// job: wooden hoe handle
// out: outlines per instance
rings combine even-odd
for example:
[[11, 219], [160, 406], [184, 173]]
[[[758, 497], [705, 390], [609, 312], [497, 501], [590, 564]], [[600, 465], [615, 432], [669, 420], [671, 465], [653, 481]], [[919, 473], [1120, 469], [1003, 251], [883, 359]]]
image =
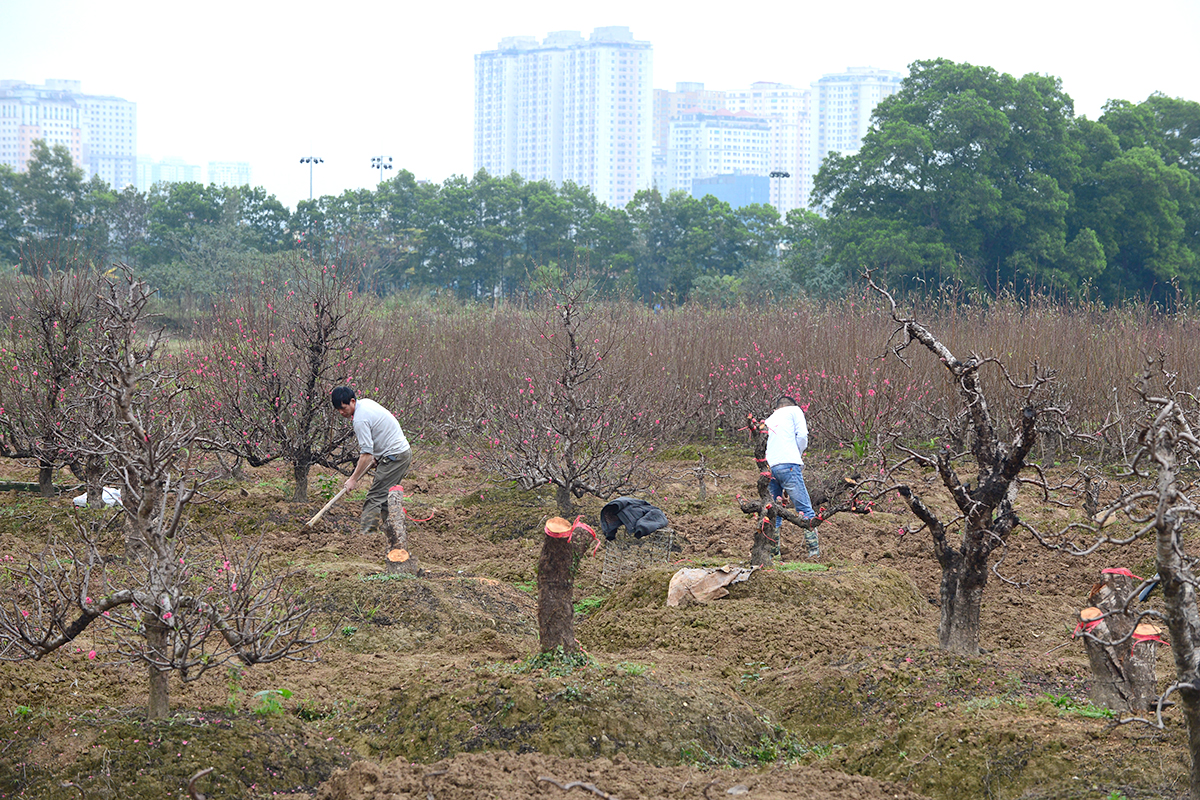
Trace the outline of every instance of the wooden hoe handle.
[[311, 527], [346, 493], [347, 490], [344, 486], [340, 491], [331, 498], [306, 524], [306, 526]]

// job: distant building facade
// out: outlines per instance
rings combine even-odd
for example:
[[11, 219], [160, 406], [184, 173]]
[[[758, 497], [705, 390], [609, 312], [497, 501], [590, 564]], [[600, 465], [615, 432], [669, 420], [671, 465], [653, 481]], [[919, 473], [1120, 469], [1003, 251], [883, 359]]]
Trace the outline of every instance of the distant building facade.
[[652, 123], [652, 49], [649, 42], [635, 40], [627, 27], [596, 28], [587, 40], [576, 30], [551, 33], [541, 43], [529, 36], [502, 38], [497, 49], [475, 55], [475, 106], [474, 167], [500, 177], [515, 171], [528, 180], [549, 180], [557, 184], [569, 181], [589, 187], [598, 200], [611, 205], [625, 205], [639, 191], [651, 185]]
[[137, 108], [135, 103], [116, 97], [83, 94], [81, 81], [52, 79], [39, 86], [11, 79], [0, 81], [0, 161], [19, 171], [24, 171], [32, 154], [32, 143], [39, 138], [51, 146], [60, 145], [66, 147], [76, 165], [82, 168], [88, 178], [98, 176], [116, 189], [137, 183]]
[[808, 173], [810, 90], [774, 82], [755, 82], [747, 89], [727, 92], [727, 107], [736, 111], [744, 111], [768, 120], [770, 125], [768, 171], [761, 174], [786, 173], [787, 177], [777, 177], [770, 180], [771, 198], [769, 202], [782, 215], [795, 208], [805, 206], [811, 187], [811, 177]]
[[207, 167], [208, 183], [223, 186], [241, 187], [242, 186], [251, 185], [251, 170], [249, 162], [223, 162], [209, 161]]
[[754, 204], [766, 205], [770, 203], [771, 180], [768, 176], [737, 174], [735, 175], [719, 175], [711, 177], [694, 179], [690, 191], [693, 197], [700, 198], [710, 195], [729, 204], [734, 209]]
[[873, 111], [880, 101], [898, 91], [902, 80], [901, 73], [867, 67], [851, 68], [845, 72], [825, 75], [811, 85], [810, 139], [808, 175], [815, 176], [828, 153], [851, 154], [857, 152], [869, 128]]
[[203, 182], [200, 165], [186, 164], [181, 158], [167, 158], [157, 162], [144, 155], [138, 159], [136, 186], [139, 191], [146, 192], [155, 184], [160, 183]]
[[712, 112], [694, 108], [682, 111], [670, 124], [669, 149], [665, 192], [676, 190], [691, 192], [695, 181], [720, 175], [767, 175], [769, 171], [771, 126], [768, 120], [744, 111], [735, 112], [724, 109]]
[[726, 93], [718, 90], [706, 90], [701, 82], [677, 82], [675, 91], [655, 89], [653, 110], [652, 185], [663, 192], [669, 191], [668, 184], [667, 166], [670, 149], [670, 123], [685, 109], [695, 108], [708, 112], [714, 112], [726, 108]]

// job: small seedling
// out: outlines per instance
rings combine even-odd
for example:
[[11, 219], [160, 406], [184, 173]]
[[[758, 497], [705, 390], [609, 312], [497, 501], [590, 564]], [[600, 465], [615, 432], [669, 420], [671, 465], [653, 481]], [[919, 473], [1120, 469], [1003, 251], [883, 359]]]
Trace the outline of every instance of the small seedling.
[[259, 701], [254, 713], [261, 716], [276, 715], [282, 714], [284, 709], [282, 701], [291, 697], [293, 693], [287, 689], [268, 689], [255, 693], [255, 698]]

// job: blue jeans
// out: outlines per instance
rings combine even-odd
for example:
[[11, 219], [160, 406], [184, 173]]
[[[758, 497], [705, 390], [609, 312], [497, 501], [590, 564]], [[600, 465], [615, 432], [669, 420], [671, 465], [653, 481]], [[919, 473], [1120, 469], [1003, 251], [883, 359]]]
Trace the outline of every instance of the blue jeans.
[[[803, 464], [779, 464], [771, 467], [772, 477], [769, 484], [769, 490], [772, 502], [785, 490], [796, 512], [803, 518], [813, 518], [815, 514], [803, 478]], [[776, 517], [776, 530], [782, 523], [782, 518]]]

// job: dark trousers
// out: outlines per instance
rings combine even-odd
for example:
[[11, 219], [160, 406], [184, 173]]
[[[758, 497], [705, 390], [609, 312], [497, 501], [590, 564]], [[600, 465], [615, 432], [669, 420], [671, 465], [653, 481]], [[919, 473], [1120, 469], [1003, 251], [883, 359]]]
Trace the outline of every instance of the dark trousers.
[[360, 525], [361, 532], [368, 533], [374, 529], [379, 521], [381, 509], [385, 508], [388, 492], [392, 486], [399, 484], [406, 476], [412, 461], [412, 448], [400, 454], [378, 458], [375, 470], [375, 477], [364, 502]]

